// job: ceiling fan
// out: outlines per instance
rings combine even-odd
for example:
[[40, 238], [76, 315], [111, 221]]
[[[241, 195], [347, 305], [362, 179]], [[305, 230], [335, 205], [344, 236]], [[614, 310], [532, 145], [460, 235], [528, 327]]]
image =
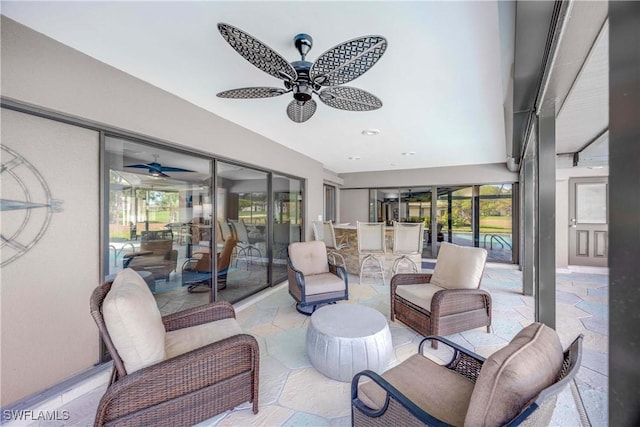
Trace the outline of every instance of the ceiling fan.
[[137, 168], [146, 168], [151, 176], [158, 177], [171, 177], [163, 172], [194, 172], [194, 171], [186, 169], [174, 167], [162, 166], [158, 161], [158, 155], [153, 155], [155, 161], [145, 164], [140, 164], [128, 165], [124, 167]]
[[263, 43], [241, 30], [228, 24], [218, 23], [218, 29], [225, 40], [243, 57], [259, 69], [275, 77], [284, 81], [284, 88], [272, 87], [248, 87], [228, 90], [216, 94], [222, 98], [244, 99], [276, 97], [293, 91], [293, 99], [287, 107], [287, 115], [293, 122], [302, 123], [312, 117], [318, 105], [312, 98], [312, 94], [316, 94], [322, 102], [331, 107], [351, 111], [371, 111], [382, 107], [382, 101], [375, 96], [361, 89], [340, 85], [350, 82], [367, 71], [381, 58], [387, 47], [387, 40], [381, 36], [372, 35], [364, 36], [344, 42], [328, 50], [318, 57], [313, 63], [306, 60], [306, 56], [313, 45], [312, 37], [307, 34], [299, 34], [294, 37], [294, 44], [301, 56], [301, 60], [289, 63], [286, 59]]

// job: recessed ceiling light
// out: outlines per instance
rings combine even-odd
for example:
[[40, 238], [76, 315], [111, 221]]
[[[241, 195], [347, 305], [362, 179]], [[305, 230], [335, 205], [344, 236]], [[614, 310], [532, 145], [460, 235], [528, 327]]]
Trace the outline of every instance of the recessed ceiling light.
[[366, 129], [362, 131], [362, 134], [366, 136], [371, 136], [378, 135], [380, 132], [380, 130], [376, 129]]
[[403, 152], [402, 155], [405, 156], [412, 156], [416, 154], [416, 153], [411, 151], [409, 152]]
[[348, 159], [351, 160], [359, 160], [362, 158], [358, 156], [349, 156]]

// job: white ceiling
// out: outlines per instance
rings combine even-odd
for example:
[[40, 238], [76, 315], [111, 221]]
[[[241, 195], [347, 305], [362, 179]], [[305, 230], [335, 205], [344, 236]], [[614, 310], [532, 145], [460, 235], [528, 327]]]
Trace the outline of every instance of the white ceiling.
[[[514, 54], [501, 46], [500, 28], [514, 28], [499, 22], [498, 1], [445, 2], [350, 1], [222, 2], [17, 2], [2, 1], [2, 14], [78, 50], [185, 99], [216, 114], [320, 161], [336, 173], [505, 162], [507, 157], [503, 106], [504, 70], [509, 71]], [[314, 47], [306, 58], [312, 62], [324, 51], [344, 41], [363, 35], [382, 35], [388, 39], [388, 49], [380, 61], [368, 72], [348, 85], [369, 91], [383, 100], [383, 108], [372, 112], [351, 112], [333, 109], [320, 102], [316, 113], [309, 121], [301, 124], [290, 122], [285, 111], [291, 94], [269, 99], [239, 100], [216, 98], [215, 93], [229, 89], [250, 86], [281, 86], [280, 81], [257, 69], [234, 51], [219, 34], [215, 25], [223, 21], [241, 29], [268, 45], [290, 61], [300, 60], [291, 40], [296, 34], [304, 32], [314, 37]], [[361, 131], [372, 128], [381, 130], [378, 136], [363, 136]], [[416, 152], [411, 156], [402, 156], [407, 152]]]

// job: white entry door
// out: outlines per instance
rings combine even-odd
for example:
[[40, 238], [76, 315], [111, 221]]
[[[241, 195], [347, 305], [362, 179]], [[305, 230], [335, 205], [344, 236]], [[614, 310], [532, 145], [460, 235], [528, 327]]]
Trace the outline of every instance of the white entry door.
[[569, 264], [573, 265], [606, 267], [608, 251], [608, 177], [594, 177], [592, 178], [577, 178], [569, 180], [570, 188], [570, 209], [569, 216], [570, 220], [569, 243]]

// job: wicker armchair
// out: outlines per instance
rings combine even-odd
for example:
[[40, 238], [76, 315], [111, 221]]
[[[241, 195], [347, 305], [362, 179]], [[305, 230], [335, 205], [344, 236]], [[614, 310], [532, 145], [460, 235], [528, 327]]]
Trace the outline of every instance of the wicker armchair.
[[[563, 352], [556, 331], [539, 323], [534, 323], [521, 331], [509, 344], [486, 359], [461, 347], [442, 337], [432, 336], [425, 338], [420, 344], [419, 353], [380, 375], [370, 371], [359, 372], [352, 380], [352, 418], [354, 426], [394, 426], [398, 425], [425, 426], [512, 426], [521, 425], [542, 426], [549, 425], [558, 394], [575, 377], [581, 362], [582, 334]], [[422, 355], [424, 344], [435, 339], [450, 348], [452, 352], [451, 360], [444, 366]]]
[[[259, 347], [254, 337], [242, 333], [236, 321], [233, 307], [227, 302], [217, 302], [161, 317], [154, 300], [144, 281], [140, 283], [133, 275], [140, 277], [130, 268], [118, 274], [114, 282], [101, 285], [93, 291], [90, 302], [91, 312], [113, 361], [114, 367], [110, 383], [98, 406], [94, 426], [193, 425], [246, 402], [253, 402], [253, 413], [258, 413], [258, 391]], [[140, 341], [156, 339], [156, 344], [141, 346]], [[120, 312], [114, 317], [114, 310]]]
[[329, 264], [325, 243], [321, 241], [310, 241], [308, 242], [297, 242], [289, 244], [287, 254], [289, 293], [297, 302], [296, 308], [301, 314], [311, 315], [316, 308], [323, 304], [333, 303], [340, 300], [348, 300], [348, 278], [345, 267]]
[[[479, 289], [487, 254], [485, 249], [459, 246], [447, 243], [442, 243], [433, 275], [421, 273], [397, 274], [391, 279], [391, 309], [390, 316], [392, 321], [399, 320], [423, 336], [436, 335], [443, 336], [484, 326], [489, 333], [492, 318], [491, 307], [491, 296], [487, 291]], [[437, 348], [437, 341], [432, 341], [432, 347]]]

